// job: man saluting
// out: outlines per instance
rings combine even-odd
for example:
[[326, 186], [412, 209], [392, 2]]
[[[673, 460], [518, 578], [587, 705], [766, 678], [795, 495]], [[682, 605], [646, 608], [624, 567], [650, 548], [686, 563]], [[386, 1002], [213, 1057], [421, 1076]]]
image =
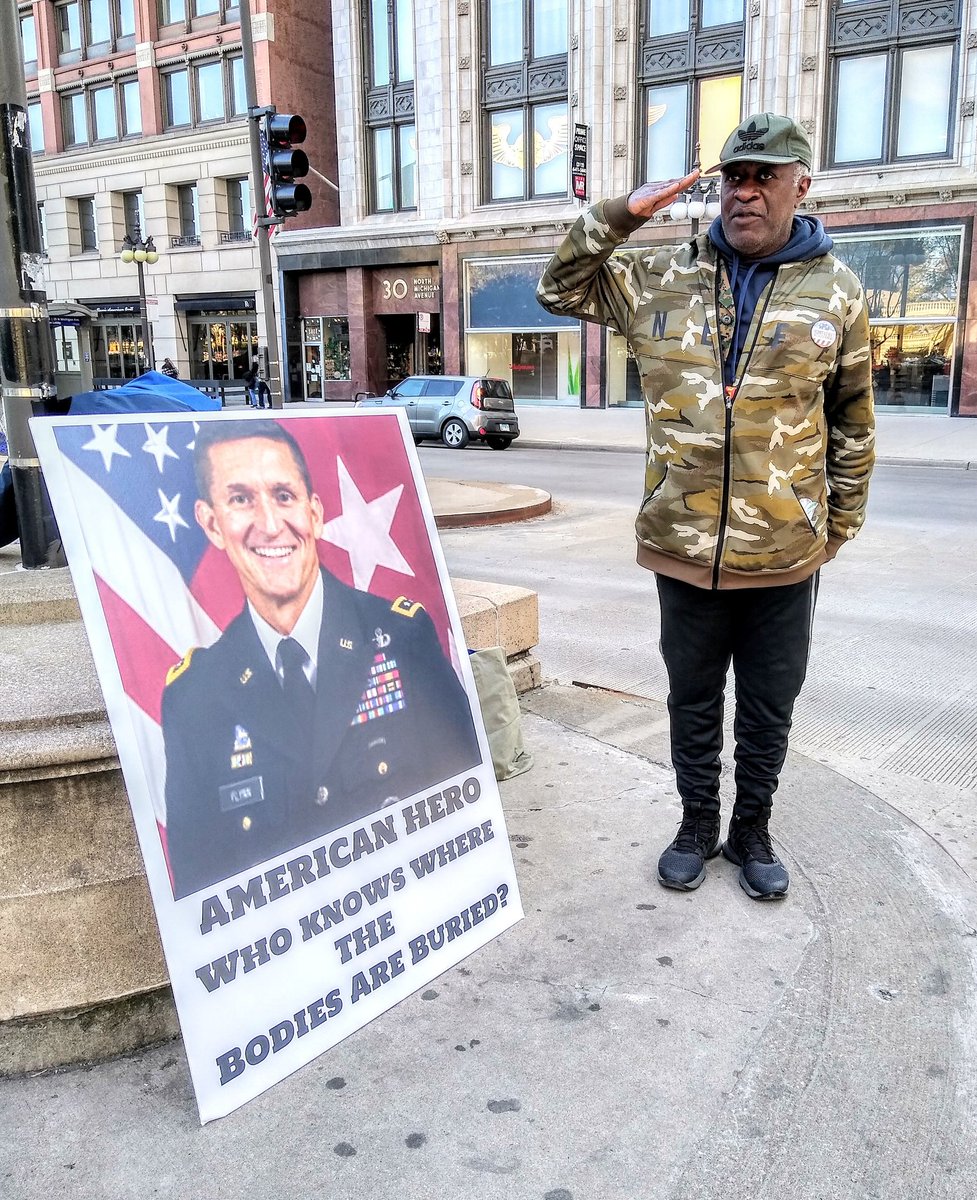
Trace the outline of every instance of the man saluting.
[[317, 543], [323, 529], [323, 509], [299, 446], [275, 421], [217, 422], [202, 424], [196, 438], [195, 463], [199, 493], [194, 515], [211, 543], [226, 553], [245, 590], [246, 605], [213, 646], [192, 651], [169, 674], [161, 708], [166, 761], [167, 849], [177, 899], [357, 819], [479, 763], [480, 756], [467, 695], [443, 652], [431, 619], [419, 605], [401, 597], [395, 603], [347, 586], [319, 565]]

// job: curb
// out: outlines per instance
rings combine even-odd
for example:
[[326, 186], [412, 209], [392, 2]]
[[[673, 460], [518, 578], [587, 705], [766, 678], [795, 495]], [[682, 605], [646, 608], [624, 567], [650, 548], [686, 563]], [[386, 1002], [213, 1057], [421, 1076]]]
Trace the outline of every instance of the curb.
[[[522, 448], [585, 451], [599, 451], [617, 453], [645, 453], [644, 447], [634, 444], [615, 443], [611, 444], [601, 444], [577, 442], [563, 442], [527, 439], [523, 436], [518, 443]], [[878, 456], [875, 461], [876, 466], [894, 466], [940, 468], [977, 471], [977, 460], [889, 456]]]

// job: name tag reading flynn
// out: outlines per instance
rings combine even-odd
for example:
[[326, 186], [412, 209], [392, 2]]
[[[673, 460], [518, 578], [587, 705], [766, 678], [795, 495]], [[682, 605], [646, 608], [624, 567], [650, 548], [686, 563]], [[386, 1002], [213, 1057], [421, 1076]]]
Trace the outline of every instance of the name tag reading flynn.
[[221, 812], [229, 812], [245, 806], [259, 802], [264, 799], [263, 788], [263, 779], [260, 775], [219, 787], [220, 808]]

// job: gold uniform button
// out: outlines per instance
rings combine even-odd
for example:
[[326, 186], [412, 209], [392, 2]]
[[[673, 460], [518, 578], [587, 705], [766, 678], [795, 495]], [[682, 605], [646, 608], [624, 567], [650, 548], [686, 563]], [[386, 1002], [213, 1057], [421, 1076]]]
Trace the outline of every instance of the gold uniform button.
[[377, 767], [378, 774], [382, 776], [386, 775], [389, 769], [388, 765], [385, 761], [381, 761]]
[[329, 798], [329, 791], [327, 787], [323, 786], [318, 788], [316, 795], [316, 804], [320, 806], [325, 805]]
[[249, 816], [245, 816], [242, 820], [242, 829], [246, 831], [250, 830], [252, 825], [252, 821]]

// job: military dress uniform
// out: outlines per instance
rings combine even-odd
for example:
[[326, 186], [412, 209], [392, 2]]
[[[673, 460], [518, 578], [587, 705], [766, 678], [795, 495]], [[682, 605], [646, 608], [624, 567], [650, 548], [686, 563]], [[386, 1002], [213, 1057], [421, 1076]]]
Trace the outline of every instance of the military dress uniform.
[[394, 602], [353, 589], [323, 571], [324, 603], [319, 639], [316, 689], [301, 706], [290, 704], [257, 634], [247, 605], [212, 647], [192, 651], [169, 674], [161, 708], [166, 760], [167, 849], [177, 899], [347, 824], [477, 764], [480, 754], [468, 698], [441, 646], [430, 617], [419, 604], [401, 598]]

